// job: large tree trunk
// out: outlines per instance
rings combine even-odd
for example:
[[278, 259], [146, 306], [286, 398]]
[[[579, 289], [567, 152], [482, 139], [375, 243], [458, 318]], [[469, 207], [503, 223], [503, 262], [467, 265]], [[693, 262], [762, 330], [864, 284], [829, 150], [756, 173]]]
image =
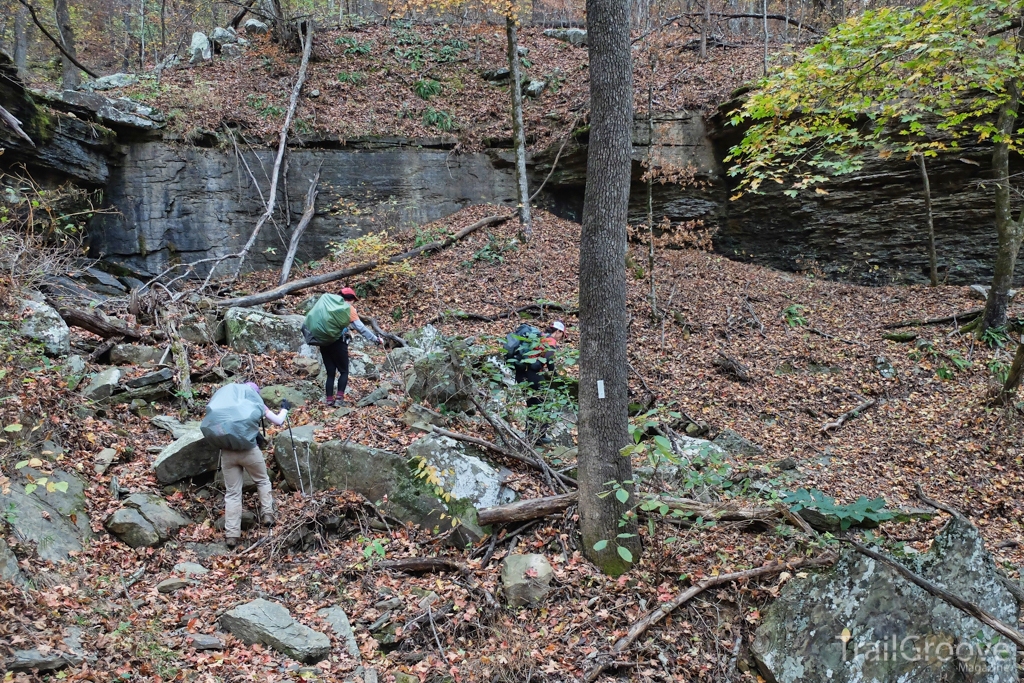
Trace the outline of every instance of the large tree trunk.
[[24, 77], [27, 71], [28, 45], [29, 32], [29, 14], [27, 8], [19, 5], [15, 14], [14, 25], [14, 35], [13, 60], [19, 76]]
[[532, 225], [525, 159], [526, 151], [523, 117], [523, 106], [516, 20], [512, 15], [506, 17], [507, 50], [510, 73], [510, 86], [513, 115], [513, 137], [516, 161], [516, 174], [519, 215], [523, 236], [528, 239], [531, 235]]
[[54, 0], [54, 8], [57, 24], [58, 34], [65, 52], [69, 56], [62, 56], [62, 88], [67, 89], [76, 89], [80, 83], [80, 76], [79, 69], [69, 57], [76, 57], [73, 29], [67, 0]]
[[[591, 125], [580, 249], [580, 334], [579, 504], [584, 552], [604, 573], [617, 575], [627, 571], [641, 550], [634, 515], [621, 527], [620, 521], [633, 504], [631, 461], [619, 453], [628, 442], [626, 299], [625, 265], [627, 213], [631, 171], [633, 96], [628, 0], [586, 0], [590, 69]], [[620, 482], [630, 496], [625, 504], [606, 492], [610, 481]]]

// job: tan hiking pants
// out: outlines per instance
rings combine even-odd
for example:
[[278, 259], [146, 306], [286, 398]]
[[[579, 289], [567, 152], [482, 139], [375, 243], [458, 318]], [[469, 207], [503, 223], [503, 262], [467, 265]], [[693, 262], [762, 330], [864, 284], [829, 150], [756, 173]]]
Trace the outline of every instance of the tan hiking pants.
[[271, 487], [263, 455], [259, 448], [256, 447], [246, 451], [221, 450], [221, 463], [226, 491], [225, 496], [225, 538], [238, 538], [241, 534], [241, 521], [244, 472], [248, 472], [256, 485], [259, 497], [261, 516], [273, 515], [274, 509]]

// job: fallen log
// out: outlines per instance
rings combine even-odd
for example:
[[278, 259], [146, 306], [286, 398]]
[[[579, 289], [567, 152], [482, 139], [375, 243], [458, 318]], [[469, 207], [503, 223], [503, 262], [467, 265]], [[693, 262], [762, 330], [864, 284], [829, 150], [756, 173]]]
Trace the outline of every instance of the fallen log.
[[375, 317], [371, 317], [367, 319], [371, 323], [371, 327], [377, 336], [394, 342], [399, 347], [408, 347], [408, 343], [401, 337], [391, 333], [383, 331], [378, 324]]
[[494, 322], [498, 320], [515, 317], [524, 312], [532, 311], [542, 314], [546, 311], [557, 311], [569, 315], [578, 315], [578, 309], [571, 309], [556, 303], [550, 304], [531, 304], [509, 311], [493, 315], [489, 315], [462, 311], [446, 311], [428, 321], [428, 324], [438, 324], [450, 319], [465, 320], [473, 320], [485, 322]]
[[984, 311], [984, 307], [980, 308], [972, 309], [962, 313], [949, 316], [927, 319], [913, 319], [882, 324], [882, 329], [893, 329], [905, 327], [919, 327], [952, 323], [968, 322], [978, 318]]
[[597, 679], [600, 674], [615, 663], [618, 656], [628, 649], [632, 644], [652, 626], [699, 594], [709, 589], [720, 585], [778, 574], [784, 571], [789, 571], [802, 568], [828, 566], [835, 563], [836, 557], [829, 555], [818, 558], [802, 559], [787, 563], [772, 563], [757, 568], [711, 577], [692, 586], [670, 601], [650, 612], [633, 625], [626, 634], [606, 653], [597, 657], [597, 664], [583, 679], [589, 683]]
[[84, 311], [57, 305], [50, 302], [64, 321], [70, 326], [78, 327], [106, 339], [121, 337], [134, 341], [140, 340], [148, 336], [141, 331], [132, 329], [115, 319], [111, 319], [98, 311]]
[[837, 430], [848, 421], [857, 417], [865, 411], [878, 403], [878, 399], [870, 399], [865, 401], [853, 409], [844, 413], [835, 421], [826, 423], [821, 430], [821, 434], [827, 434], [831, 431]]
[[[379, 260], [360, 264], [344, 269], [293, 281], [261, 293], [213, 302], [216, 307], [245, 307], [268, 303], [282, 298], [290, 294], [312, 287], [326, 284], [364, 273], [382, 265]], [[447, 240], [433, 242], [391, 257], [382, 263], [388, 264], [395, 264], [411, 259], [424, 253], [445, 249], [481, 228], [501, 224], [509, 219], [510, 215], [495, 215], [480, 220], [465, 228]]]
[[443, 558], [431, 557], [413, 557], [385, 561], [374, 563], [373, 568], [390, 569], [411, 573], [425, 573], [441, 571], [450, 571], [462, 573], [467, 573], [465, 566], [455, 561]]
[[561, 512], [577, 502], [578, 498], [578, 491], [565, 494], [554, 496], [521, 500], [513, 503], [478, 510], [478, 523], [482, 526], [488, 526], [494, 524], [507, 524], [532, 520]]

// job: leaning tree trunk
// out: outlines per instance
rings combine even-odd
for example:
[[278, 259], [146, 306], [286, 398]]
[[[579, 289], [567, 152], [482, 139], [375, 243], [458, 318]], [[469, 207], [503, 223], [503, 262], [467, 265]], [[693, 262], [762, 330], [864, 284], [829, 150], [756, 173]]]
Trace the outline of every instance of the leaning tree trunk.
[[[631, 461], [619, 453], [628, 442], [626, 302], [625, 256], [627, 215], [631, 172], [633, 97], [628, 0], [586, 0], [590, 69], [591, 125], [580, 249], [580, 327], [579, 510], [584, 553], [605, 573], [617, 575], [627, 571], [640, 550], [634, 515], [619, 523], [633, 505]], [[611, 481], [618, 482], [631, 496], [625, 504], [607, 493]]]
[[1009, 299], [1017, 256], [1024, 236], [1024, 220], [1014, 221], [1012, 213], [1009, 165], [1009, 138], [1013, 135], [1019, 103], [1019, 82], [1011, 80], [1009, 86], [1009, 100], [1001, 107], [997, 122], [997, 128], [1004, 139], [995, 145], [993, 156], [993, 170], [995, 174], [995, 219], [998, 244], [992, 283], [986, 303], [985, 310], [977, 330], [979, 336], [990, 328], [1002, 328], [1006, 325]]
[[[73, 29], [67, 0], [54, 0], [54, 7], [57, 24], [58, 34], [65, 52], [71, 57], [76, 57]], [[62, 86], [65, 90], [70, 89], [76, 89], [80, 83], [80, 76], [79, 69], [68, 56], [62, 56]]]
[[523, 235], [527, 240], [531, 236], [532, 224], [526, 169], [526, 150], [523, 117], [523, 106], [516, 20], [510, 14], [506, 19], [507, 50], [510, 73], [510, 85], [513, 115], [513, 135], [516, 163], [517, 197], [519, 205], [519, 216]]

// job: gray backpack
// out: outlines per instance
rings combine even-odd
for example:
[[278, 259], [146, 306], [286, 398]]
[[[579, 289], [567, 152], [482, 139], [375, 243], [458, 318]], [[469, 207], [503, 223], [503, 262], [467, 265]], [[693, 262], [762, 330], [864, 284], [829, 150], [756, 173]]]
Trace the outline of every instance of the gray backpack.
[[206, 414], [200, 426], [206, 441], [215, 447], [226, 450], [245, 451], [256, 447], [261, 418], [264, 414], [264, 404], [259, 394], [250, 387], [239, 384], [230, 384], [221, 388], [214, 394], [206, 408]]

